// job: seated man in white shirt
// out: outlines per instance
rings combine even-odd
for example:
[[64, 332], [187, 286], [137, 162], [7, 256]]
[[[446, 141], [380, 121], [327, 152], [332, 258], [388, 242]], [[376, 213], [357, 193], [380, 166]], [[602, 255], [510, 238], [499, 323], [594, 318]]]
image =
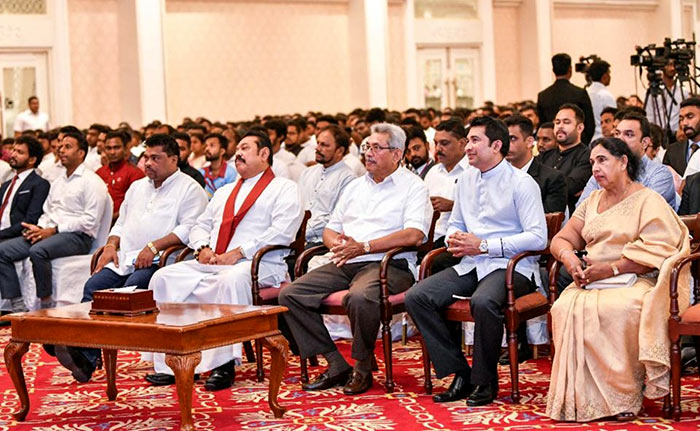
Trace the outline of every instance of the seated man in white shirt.
[[[147, 177], [134, 182], [128, 190], [119, 211], [119, 215], [96, 266], [95, 271], [84, 287], [83, 302], [91, 301], [95, 291], [126, 286], [135, 286], [141, 289], [146, 289], [152, 276], [158, 268], [159, 253], [168, 247], [187, 243], [190, 230], [208, 202], [206, 193], [191, 177], [178, 170], [179, 148], [174, 139], [168, 135], [156, 134], [146, 140], [145, 167]], [[91, 377], [100, 354], [100, 349], [79, 349], [66, 346], [56, 346], [55, 352], [60, 363], [70, 370], [78, 382], [87, 382]]]
[[[466, 150], [470, 165], [476, 168], [468, 170], [457, 183], [454, 205], [447, 229], [448, 252], [462, 260], [458, 265], [424, 279], [409, 290], [406, 296], [406, 307], [424, 339], [438, 377], [443, 378], [451, 374], [455, 376], [448, 390], [432, 397], [435, 402], [455, 401], [468, 397], [468, 406], [477, 406], [491, 403], [497, 395], [498, 387], [497, 367], [503, 331], [503, 308], [506, 302], [505, 271], [510, 257], [522, 251], [544, 249], [547, 243], [547, 231], [544, 212], [538, 185], [531, 176], [509, 164], [505, 159], [509, 149], [509, 133], [502, 121], [487, 117], [480, 117], [471, 122]], [[471, 312], [475, 322], [473, 364], [473, 373], [463, 354], [460, 334], [444, 319], [443, 310], [457, 300], [452, 295], [471, 297]], [[534, 291], [539, 277], [538, 262], [533, 258], [527, 258], [517, 266], [514, 281], [516, 297]]]
[[356, 177], [346, 164], [341, 162], [348, 147], [350, 140], [348, 135], [343, 129], [336, 125], [330, 125], [320, 132], [317, 138], [316, 159], [317, 164], [306, 169], [299, 180], [299, 184], [305, 210], [311, 210], [311, 217], [307, 223], [306, 234], [307, 247], [321, 244], [323, 240], [323, 232], [338, 201], [344, 189]]
[[[372, 386], [371, 366], [374, 348], [380, 324], [379, 301], [379, 265], [385, 251], [400, 246], [416, 246], [423, 243], [429, 230], [432, 213], [425, 184], [417, 176], [400, 166], [406, 138], [402, 129], [394, 125], [383, 123], [374, 125], [365, 150], [368, 174], [353, 181], [345, 189], [323, 233], [323, 241], [333, 254], [331, 263], [321, 266], [299, 278], [280, 293], [279, 302], [290, 310], [283, 316], [299, 347], [302, 360], [321, 354], [328, 361], [328, 369], [307, 384], [302, 384], [303, 390], [321, 390], [344, 384], [343, 392], [347, 395], [361, 394]], [[317, 310], [327, 295], [349, 289], [344, 301], [353, 330], [352, 356], [356, 361], [353, 369], [338, 351]], [[388, 272], [388, 287], [391, 294], [397, 294], [409, 288], [415, 280], [415, 252], [398, 254], [390, 264]]]
[[[468, 159], [465, 155], [465, 149], [467, 142], [467, 133], [461, 121], [457, 119], [450, 119], [439, 124], [436, 128], [434, 143], [435, 141], [437, 159], [439, 163], [428, 172], [424, 180], [429, 192], [433, 210], [441, 213], [436, 225], [434, 235], [434, 249], [445, 247], [445, 237], [448, 222], [454, 203], [454, 192], [458, 180], [467, 170], [471, 169]], [[442, 254], [433, 261], [433, 274], [459, 263], [460, 259], [454, 257], [448, 254]]]
[[107, 191], [105, 183], [93, 172], [85, 167], [83, 162], [88, 150], [87, 143], [82, 133], [69, 132], [64, 133], [59, 152], [61, 161], [66, 170], [66, 174], [59, 177], [53, 182], [48, 196], [43, 207], [43, 213], [36, 224], [21, 223], [25, 229], [23, 236], [0, 243], [0, 289], [3, 298], [16, 302], [21, 296], [19, 281], [13, 262], [30, 257], [36, 285], [37, 297], [41, 299], [41, 308], [50, 308], [54, 306], [52, 298], [52, 275], [51, 260], [60, 257], [85, 254], [89, 252], [99, 229], [100, 218], [104, 210]]
[[14, 136], [16, 137], [20, 136], [23, 132], [30, 130], [36, 130], [49, 131], [49, 118], [47, 114], [39, 111], [39, 100], [35, 95], [28, 98], [28, 109], [22, 112], [16, 116], [14, 124]]
[[[251, 259], [261, 247], [272, 244], [289, 244], [294, 240], [303, 216], [300, 198], [296, 183], [287, 179], [275, 177], [271, 169], [272, 159], [271, 143], [267, 134], [258, 130], [250, 130], [238, 143], [235, 155], [235, 165], [240, 179], [234, 184], [228, 184], [218, 189], [190, 232], [189, 245], [195, 252], [195, 259], [168, 266], [156, 272], [150, 282], [149, 288], [153, 290], [155, 301], [170, 302], [232, 304], [252, 305], [251, 276]], [[204, 351], [196, 372], [212, 371], [205, 384], [207, 390], [220, 390], [232, 386], [235, 376], [234, 364], [241, 359], [241, 344]], [[259, 278], [260, 286], [278, 286], [286, 279], [287, 269], [284, 258], [288, 252], [280, 250], [266, 254], [260, 263]], [[171, 369], [164, 364], [164, 354], [154, 354], [155, 373], [145, 378], [155, 384], [171, 384], [175, 382]]]

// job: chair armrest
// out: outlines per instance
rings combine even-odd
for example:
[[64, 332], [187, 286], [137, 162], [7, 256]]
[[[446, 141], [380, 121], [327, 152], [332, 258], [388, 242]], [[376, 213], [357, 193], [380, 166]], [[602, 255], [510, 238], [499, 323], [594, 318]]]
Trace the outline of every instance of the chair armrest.
[[557, 289], [557, 281], [560, 269], [562, 264], [558, 260], [554, 260], [549, 272], [549, 298], [550, 306], [552, 306], [556, 300], [558, 296]]
[[297, 257], [295, 265], [295, 279], [303, 275], [304, 268], [308, 263], [312, 257], [328, 252], [328, 248], [324, 245], [319, 245], [308, 249], [303, 252]]
[[447, 247], [442, 247], [431, 251], [424, 256], [421, 262], [420, 270], [419, 275], [419, 281], [423, 280], [431, 275], [432, 275], [432, 265], [435, 258], [440, 255], [447, 252]]
[[194, 252], [194, 250], [188, 247], [184, 249], [183, 249], [176, 259], [176, 263], [182, 262], [188, 255]]
[[252, 291], [253, 305], [262, 305], [262, 299], [259, 293], [260, 290], [258, 276], [260, 263], [265, 254], [277, 250], [285, 250], [283, 249], [291, 250], [290, 246], [280, 245], [268, 245], [259, 249], [252, 258], [251, 267], [251, 279], [252, 283], [251, 287]]
[[167, 249], [162, 250], [160, 259], [159, 263], [159, 267], [161, 268], [167, 265], [168, 260], [172, 254], [187, 247], [183, 244], [178, 244], [180, 245], [175, 245], [165, 248]]
[[93, 274], [99, 260], [104, 250], [104, 246], [102, 246], [94, 252], [91, 258], [90, 267], [90, 272], [91, 276]]
[[672, 266], [669, 290], [670, 296], [670, 318], [679, 322], [681, 317], [679, 317], [680, 311], [678, 301], [678, 279], [681, 271], [685, 265], [700, 260], [700, 253], [693, 253], [680, 259]]
[[514, 283], [513, 280], [515, 273], [515, 268], [518, 263], [527, 257], [549, 255], [549, 248], [539, 251], [525, 251], [512, 256], [509, 260], [506, 269], [505, 284], [507, 299], [507, 308], [514, 307], [515, 303]]

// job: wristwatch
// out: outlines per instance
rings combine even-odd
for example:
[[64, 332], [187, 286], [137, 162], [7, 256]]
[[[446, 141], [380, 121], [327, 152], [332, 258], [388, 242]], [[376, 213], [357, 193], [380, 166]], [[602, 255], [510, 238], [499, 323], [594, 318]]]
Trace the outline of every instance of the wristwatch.
[[154, 245], [153, 242], [149, 242], [147, 245], [147, 246], [154, 255], [156, 255], [158, 254], [158, 250], [157, 249]]
[[488, 244], [486, 240], [482, 240], [480, 243], [479, 247], [479, 251], [483, 254], [489, 253], [488, 252]]
[[370, 254], [371, 246], [370, 248], [370, 243], [369, 241], [365, 241], [363, 245], [364, 252], [368, 254], [369, 252]]

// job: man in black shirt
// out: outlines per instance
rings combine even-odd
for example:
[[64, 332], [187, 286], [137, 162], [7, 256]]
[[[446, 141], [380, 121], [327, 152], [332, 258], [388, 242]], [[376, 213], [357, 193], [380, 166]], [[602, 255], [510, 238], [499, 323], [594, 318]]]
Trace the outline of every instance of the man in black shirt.
[[189, 160], [191, 140], [189, 135], [185, 133], [179, 133], [179, 132], [172, 135], [178, 144], [180, 153], [178, 167], [181, 171], [191, 177], [204, 189], [205, 185], [203, 176], [199, 171], [191, 166], [188, 161]]
[[555, 138], [557, 142], [557, 148], [544, 154], [540, 161], [545, 165], [560, 171], [565, 175], [567, 188], [569, 215], [573, 213], [577, 200], [591, 175], [590, 154], [589, 148], [581, 143], [581, 134], [584, 128], [584, 113], [576, 104], [563, 104], [557, 114], [554, 123]]

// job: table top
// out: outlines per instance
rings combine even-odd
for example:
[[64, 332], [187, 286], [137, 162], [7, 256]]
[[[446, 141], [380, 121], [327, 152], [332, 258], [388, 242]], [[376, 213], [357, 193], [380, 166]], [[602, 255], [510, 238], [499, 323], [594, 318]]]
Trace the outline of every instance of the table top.
[[44, 321], [48, 323], [60, 321], [71, 321], [72, 323], [102, 326], [110, 326], [114, 324], [125, 326], [180, 327], [200, 326], [215, 322], [219, 323], [240, 321], [262, 316], [274, 315], [285, 312], [287, 308], [280, 306], [264, 306], [213, 304], [165, 303], [158, 303], [159, 312], [129, 317], [125, 316], [106, 314], [89, 314], [92, 302], [87, 302], [54, 308], [21, 313], [16, 313], [2, 316], [2, 320], [8, 320], [12, 322], [38, 323]]

